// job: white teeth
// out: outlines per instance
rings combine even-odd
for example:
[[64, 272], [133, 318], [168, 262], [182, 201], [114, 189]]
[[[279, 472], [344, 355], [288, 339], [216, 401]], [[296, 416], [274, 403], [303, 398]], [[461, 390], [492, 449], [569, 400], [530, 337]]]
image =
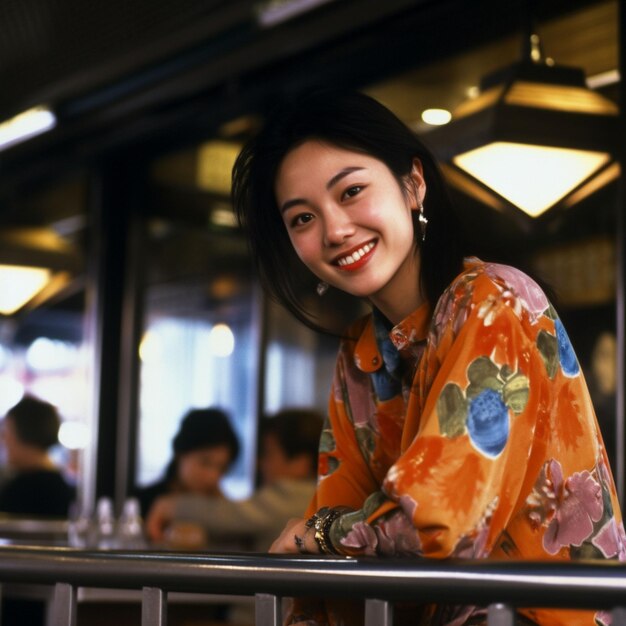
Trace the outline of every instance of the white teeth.
[[357, 250], [350, 255], [341, 258], [337, 261], [338, 265], [343, 266], [350, 265], [354, 263], [364, 256], [375, 247], [375, 243], [370, 242]]

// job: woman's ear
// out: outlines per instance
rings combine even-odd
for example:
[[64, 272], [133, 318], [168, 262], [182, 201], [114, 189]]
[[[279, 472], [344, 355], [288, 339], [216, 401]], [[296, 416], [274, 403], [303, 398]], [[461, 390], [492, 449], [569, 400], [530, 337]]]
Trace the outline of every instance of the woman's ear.
[[411, 208], [415, 210], [421, 206], [424, 200], [426, 193], [426, 187], [421, 160], [416, 157], [413, 159], [411, 171], [408, 175], [407, 184], [410, 204]]

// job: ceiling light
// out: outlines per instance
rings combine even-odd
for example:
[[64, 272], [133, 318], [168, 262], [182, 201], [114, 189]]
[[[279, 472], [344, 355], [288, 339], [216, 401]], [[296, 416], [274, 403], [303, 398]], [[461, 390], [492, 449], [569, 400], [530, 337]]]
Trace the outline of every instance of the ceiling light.
[[53, 112], [48, 108], [43, 106], [39, 106], [30, 109], [19, 114], [10, 119], [0, 123], [0, 151], [47, 131], [53, 128], [56, 124], [56, 118]]
[[436, 126], [444, 125], [450, 122], [452, 115], [448, 110], [439, 108], [431, 108], [423, 111], [421, 115], [421, 119], [427, 124], [431, 125]]
[[493, 142], [454, 157], [453, 163], [473, 176], [513, 204], [521, 208], [532, 217], [537, 217], [543, 213], [579, 185], [581, 180], [585, 180], [607, 163], [610, 157], [607, 153], [506, 142]]
[[79, 271], [80, 261], [77, 250], [48, 228], [5, 228], [0, 230], [0, 314], [7, 315], [19, 312], [24, 308], [33, 308], [54, 297], [70, 286], [72, 276]]
[[228, 357], [233, 353], [235, 345], [235, 338], [233, 332], [227, 324], [221, 323], [217, 323], [211, 330], [209, 336], [209, 349], [211, 354], [217, 357]]
[[201, 145], [197, 153], [197, 160], [196, 183], [200, 189], [224, 196], [230, 196], [232, 168], [241, 148], [241, 144], [236, 142], [213, 140]]
[[0, 265], [0, 313], [6, 315], [10, 315], [18, 310], [23, 306], [45, 287], [51, 275], [50, 269], [44, 268], [5, 265]]
[[299, 15], [312, 10], [321, 5], [334, 1], [335, 0], [267, 0], [259, 5], [257, 9], [257, 20], [262, 27], [270, 27], [293, 18]]
[[481, 82], [480, 95], [465, 101], [455, 110], [450, 124], [430, 131], [429, 142], [442, 161], [450, 183], [484, 203], [486, 195], [493, 198], [486, 204], [536, 218], [555, 206], [571, 206], [570, 197], [585, 197], [578, 191], [594, 189], [590, 182], [597, 178], [605, 184], [615, 178], [614, 154], [618, 108], [615, 103], [588, 88], [582, 69], [547, 64], [541, 61], [537, 38], [531, 38], [532, 49], [522, 61], [486, 77]]

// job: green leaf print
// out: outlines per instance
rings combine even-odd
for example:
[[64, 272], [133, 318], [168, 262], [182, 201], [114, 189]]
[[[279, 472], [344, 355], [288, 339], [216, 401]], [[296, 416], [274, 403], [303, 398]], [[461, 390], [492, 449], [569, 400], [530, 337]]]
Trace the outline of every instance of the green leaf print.
[[558, 319], [558, 315], [555, 309], [551, 303], [549, 306], [543, 313], [545, 316], [554, 321]]
[[355, 431], [357, 440], [362, 451], [370, 455], [374, 452], [375, 448], [375, 443], [373, 435], [370, 429], [366, 427], [358, 427]]
[[504, 385], [502, 394], [504, 403], [516, 414], [522, 413], [527, 404], [529, 393], [529, 381], [527, 377], [521, 374], [515, 374], [507, 380]]
[[365, 519], [376, 511], [387, 499], [385, 495], [382, 491], [377, 491], [369, 495], [364, 502], [362, 510]]
[[336, 449], [336, 443], [332, 431], [328, 430], [323, 430], [321, 434], [319, 448], [319, 452], [330, 452]]
[[340, 464], [337, 458], [336, 458], [332, 456], [328, 456], [327, 458], [327, 462], [326, 475], [327, 476], [331, 474], [338, 469]]
[[469, 366], [467, 370], [467, 375], [470, 383], [481, 386], [496, 389], [490, 384], [485, 384], [485, 381], [490, 381], [495, 380], [499, 385], [498, 377], [500, 370], [488, 357], [482, 356], [474, 360]]
[[500, 370], [489, 358], [484, 356], [476, 359], [468, 366], [467, 373], [470, 384], [466, 390], [466, 395], [469, 401], [486, 389], [492, 389], [497, 392], [501, 393], [503, 384], [499, 378]]
[[437, 408], [440, 431], [447, 437], [453, 438], [464, 434], [466, 429], [465, 425], [467, 412], [467, 402], [460, 387], [454, 383], [448, 383], [443, 389], [437, 401]]
[[539, 331], [537, 338], [537, 347], [544, 361], [549, 378], [553, 379], [558, 369], [559, 362], [557, 338], [543, 329]]
[[499, 375], [501, 379], [505, 381], [509, 379], [514, 373], [512, 369], [506, 364], [505, 364], [501, 367]]
[[382, 491], [378, 491], [369, 495], [366, 499], [361, 509], [343, 514], [338, 519], [331, 527], [330, 538], [333, 543], [338, 544], [351, 531], [353, 526], [357, 523], [365, 521], [388, 499]]

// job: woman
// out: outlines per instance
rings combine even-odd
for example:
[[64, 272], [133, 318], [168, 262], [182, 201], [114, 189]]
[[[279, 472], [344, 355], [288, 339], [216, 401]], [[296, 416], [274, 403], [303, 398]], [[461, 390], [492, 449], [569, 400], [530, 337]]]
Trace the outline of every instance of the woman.
[[192, 494], [173, 494], [160, 497], [155, 502], [146, 521], [146, 531], [151, 540], [158, 543], [165, 539], [169, 526], [178, 522], [197, 524], [204, 530], [210, 547], [221, 549], [240, 549], [247, 548], [255, 552], [266, 552], [287, 521], [305, 510], [316, 489], [317, 449], [324, 418], [313, 410], [288, 408], [261, 420], [259, 439], [259, 471], [261, 484], [248, 499], [231, 501]]
[[[297, 296], [294, 269], [300, 261], [320, 280], [319, 293], [330, 286], [371, 302], [372, 313], [351, 326], [341, 343], [320, 450], [318, 489], [304, 519], [292, 521], [274, 543], [271, 551], [359, 555], [573, 560], [581, 558], [624, 559], [625, 539], [615, 489], [598, 426], [576, 357], [558, 316], [537, 284], [517, 269], [463, 256], [457, 241], [456, 220], [434, 160], [408, 128], [379, 103], [361, 94], [325, 94], [310, 96], [272, 118], [240, 154], [233, 172], [234, 204], [247, 233], [268, 291], [304, 322], [310, 319]], [[429, 606], [410, 609], [399, 623], [450, 624], [482, 623], [481, 608]], [[300, 602], [287, 623], [328, 624], [359, 623], [335, 606]], [[521, 610], [531, 624], [592, 624], [608, 617], [598, 612]]]
[[135, 494], [140, 503], [142, 515], [146, 516], [155, 500], [164, 494], [181, 493], [192, 493], [208, 496], [222, 496], [219, 483], [239, 454], [239, 441], [226, 414], [218, 409], [192, 409], [183, 417], [178, 431], [172, 442], [173, 457], [166, 469], [163, 477], [154, 484], [139, 489]]

